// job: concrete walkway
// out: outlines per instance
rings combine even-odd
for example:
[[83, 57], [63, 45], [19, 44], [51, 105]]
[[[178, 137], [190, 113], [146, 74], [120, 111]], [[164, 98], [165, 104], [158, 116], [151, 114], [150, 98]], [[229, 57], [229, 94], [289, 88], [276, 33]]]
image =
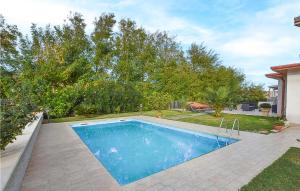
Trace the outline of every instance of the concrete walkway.
[[[86, 190], [102, 190], [106, 191], [113, 190], [150, 190], [148, 191], [162, 190], [166, 191], [171, 190], [187, 191], [200, 190], [237, 190], [242, 186], [246, 184], [254, 177], [278, 158], [291, 147], [300, 147], [300, 143], [295, 140], [300, 137], [300, 126], [289, 128], [282, 132], [276, 134], [264, 135], [245, 132], [241, 132], [239, 137], [240, 141], [231, 145], [215, 151], [168, 169], [144, 178], [140, 180], [124, 186], [120, 186], [93, 155], [71, 128], [68, 123], [54, 123], [43, 125], [34, 148], [32, 158], [23, 181], [22, 190]], [[217, 128], [213, 127], [169, 120], [142, 116], [130, 117], [144, 120], [202, 132], [217, 133]]]

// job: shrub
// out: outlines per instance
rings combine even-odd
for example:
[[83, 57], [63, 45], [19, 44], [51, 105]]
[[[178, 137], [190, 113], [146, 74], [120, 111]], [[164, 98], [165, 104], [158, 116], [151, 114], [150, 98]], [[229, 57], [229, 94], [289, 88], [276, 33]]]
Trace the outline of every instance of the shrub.
[[76, 107], [75, 107], [74, 111], [75, 109], [75, 114], [77, 115], [92, 114], [96, 114], [98, 111], [98, 107], [96, 105], [88, 104], [82, 104], [80, 105]]
[[9, 103], [8, 101], [2, 100], [1, 101], [1, 109], [0, 113], [1, 123], [1, 132], [0, 149], [3, 151], [8, 144], [14, 142], [12, 141], [16, 139], [16, 136], [22, 134], [22, 130], [25, 128], [26, 124], [33, 120], [34, 116], [30, 113], [30, 107], [29, 105], [24, 103], [20, 104]]
[[67, 86], [61, 89], [57, 89], [54, 93], [49, 93], [48, 95], [44, 97], [45, 101], [44, 107], [49, 109], [49, 113], [52, 117], [56, 118], [57, 117], [62, 117], [67, 116], [73, 114], [74, 110], [75, 107], [80, 104], [82, 98], [82, 93], [80, 90], [80, 86], [76, 84], [73, 86]]
[[120, 106], [117, 106], [115, 109], [115, 113], [118, 113], [116, 114], [120, 113]]
[[165, 93], [153, 92], [153, 93], [145, 98], [146, 102], [145, 101], [145, 106], [146, 110], [156, 110], [160, 112], [163, 109], [167, 109], [171, 100], [171, 96], [167, 93]]
[[262, 103], [261, 105], [260, 103], [260, 108], [263, 108], [268, 109], [272, 107], [271, 104], [267, 103]]

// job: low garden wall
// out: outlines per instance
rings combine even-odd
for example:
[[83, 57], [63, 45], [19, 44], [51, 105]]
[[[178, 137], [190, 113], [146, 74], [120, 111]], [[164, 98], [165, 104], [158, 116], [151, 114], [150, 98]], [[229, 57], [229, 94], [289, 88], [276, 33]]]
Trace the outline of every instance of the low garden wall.
[[1, 151], [1, 159], [0, 163], [1, 173], [1, 190], [10, 191], [15, 191], [20, 190], [21, 184], [27, 168], [31, 155], [33, 148], [35, 142], [40, 128], [42, 124], [43, 117], [42, 113], [37, 113], [37, 119], [27, 125], [24, 129], [22, 135], [17, 136], [17, 138], [14, 142], [9, 144], [4, 151]]

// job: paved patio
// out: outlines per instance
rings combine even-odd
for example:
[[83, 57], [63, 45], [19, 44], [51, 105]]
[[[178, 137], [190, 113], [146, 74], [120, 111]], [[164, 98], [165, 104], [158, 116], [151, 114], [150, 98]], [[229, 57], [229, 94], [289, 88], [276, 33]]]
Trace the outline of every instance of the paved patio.
[[[32, 157], [24, 178], [22, 186], [22, 191], [49, 190], [103, 190], [107, 191], [112, 190], [162, 190], [166, 191], [171, 190], [187, 191], [200, 190], [236, 190], [248, 182], [261, 171], [284, 153], [290, 146], [300, 147], [300, 143], [295, 140], [300, 137], [300, 126], [288, 128], [283, 132], [275, 134], [265, 135], [243, 132], [239, 136], [240, 141], [236, 143], [194, 159], [161, 172], [152, 175], [130, 184], [121, 187], [93, 155], [67, 123], [52, 123], [43, 125], [39, 133], [38, 138], [33, 151]], [[211, 133], [217, 133], [217, 128], [207, 126], [142, 116], [131, 117], [135, 118], [192, 130]]]

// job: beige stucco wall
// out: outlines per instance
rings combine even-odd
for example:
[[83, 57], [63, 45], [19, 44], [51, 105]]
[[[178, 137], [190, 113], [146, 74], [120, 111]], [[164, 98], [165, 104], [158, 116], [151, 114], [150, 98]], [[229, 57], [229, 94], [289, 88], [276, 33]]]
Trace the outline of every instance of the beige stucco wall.
[[289, 122], [290, 121], [292, 123], [300, 124], [300, 70], [296, 70], [298, 71], [289, 71], [287, 75], [287, 86], [286, 105], [286, 116]]

